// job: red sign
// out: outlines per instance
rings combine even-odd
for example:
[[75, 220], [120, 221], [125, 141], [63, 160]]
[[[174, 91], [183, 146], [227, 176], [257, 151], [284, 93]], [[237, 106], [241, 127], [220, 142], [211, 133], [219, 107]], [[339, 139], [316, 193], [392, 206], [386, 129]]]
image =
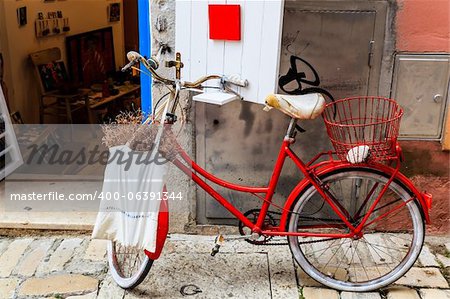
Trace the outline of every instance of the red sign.
[[211, 4], [213, 5], [209, 5], [209, 35], [210, 39], [217, 40], [232, 40], [237, 41], [241, 39], [241, 33], [240, 10], [240, 5]]

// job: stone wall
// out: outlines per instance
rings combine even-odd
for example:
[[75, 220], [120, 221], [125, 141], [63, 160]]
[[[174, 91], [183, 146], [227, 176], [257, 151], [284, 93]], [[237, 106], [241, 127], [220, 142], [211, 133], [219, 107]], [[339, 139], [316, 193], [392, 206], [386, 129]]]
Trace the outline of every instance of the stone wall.
[[[163, 77], [174, 78], [174, 70], [166, 68], [163, 61], [168, 60], [173, 60], [176, 51], [175, 46], [175, 0], [151, 0], [152, 54], [157, 56], [160, 52], [160, 67], [158, 71]], [[183, 199], [179, 201], [170, 201], [170, 228], [171, 232], [182, 232], [188, 230], [188, 226], [195, 224], [195, 211], [196, 207], [195, 192], [195, 187], [189, 177], [188, 177], [175, 166], [171, 165], [169, 170], [167, 184], [168, 192], [175, 192], [175, 194], [181, 192]], [[177, 112], [179, 119], [173, 128], [173, 132], [178, 135], [178, 140], [182, 146], [192, 158], [195, 154], [193, 140], [193, 118], [190, 107], [191, 106], [190, 99], [188, 92], [182, 92], [180, 100], [180, 106]], [[166, 94], [169, 90], [162, 83], [153, 82], [152, 98], [154, 106], [162, 96]]]

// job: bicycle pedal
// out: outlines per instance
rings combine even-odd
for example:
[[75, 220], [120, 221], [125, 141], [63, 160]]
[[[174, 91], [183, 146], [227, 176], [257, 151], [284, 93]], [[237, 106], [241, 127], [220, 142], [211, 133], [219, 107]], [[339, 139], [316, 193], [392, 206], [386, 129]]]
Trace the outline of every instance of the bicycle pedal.
[[218, 253], [221, 246], [224, 242], [225, 240], [224, 236], [219, 234], [215, 239], [215, 245], [212, 250], [211, 252], [211, 256], [213, 256], [213, 257]]

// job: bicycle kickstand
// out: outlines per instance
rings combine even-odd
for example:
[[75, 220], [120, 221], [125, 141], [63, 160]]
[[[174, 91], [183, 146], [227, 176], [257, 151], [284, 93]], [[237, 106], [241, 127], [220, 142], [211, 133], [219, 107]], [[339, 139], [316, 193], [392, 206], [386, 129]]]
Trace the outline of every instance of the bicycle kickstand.
[[215, 256], [219, 251], [220, 247], [224, 244], [225, 241], [238, 240], [248, 240], [246, 239], [254, 240], [258, 239], [259, 235], [260, 234], [254, 233], [253, 233], [250, 235], [231, 236], [225, 237], [224, 235], [220, 234], [215, 238], [215, 244], [211, 252], [211, 256]]
[[213, 257], [218, 253], [221, 246], [224, 243], [225, 239], [223, 235], [219, 234], [215, 239], [215, 245], [212, 250], [211, 252], [211, 256], [213, 256]]

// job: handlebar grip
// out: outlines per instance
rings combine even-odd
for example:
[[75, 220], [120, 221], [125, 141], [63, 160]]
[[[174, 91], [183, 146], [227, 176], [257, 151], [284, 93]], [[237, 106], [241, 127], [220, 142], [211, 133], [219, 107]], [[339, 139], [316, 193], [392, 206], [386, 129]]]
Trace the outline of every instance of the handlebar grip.
[[134, 51], [129, 51], [127, 54], [127, 58], [130, 62], [135, 61], [142, 57], [138, 52]]
[[138, 61], [134, 60], [132, 61], [131, 61], [121, 69], [122, 72], [126, 72], [126, 71], [137, 63], [137, 62]]
[[242, 87], [247, 87], [248, 85], [248, 80], [244, 79], [243, 79], [238, 75], [230, 75], [232, 76], [225, 77], [225, 82], [226, 82]]

